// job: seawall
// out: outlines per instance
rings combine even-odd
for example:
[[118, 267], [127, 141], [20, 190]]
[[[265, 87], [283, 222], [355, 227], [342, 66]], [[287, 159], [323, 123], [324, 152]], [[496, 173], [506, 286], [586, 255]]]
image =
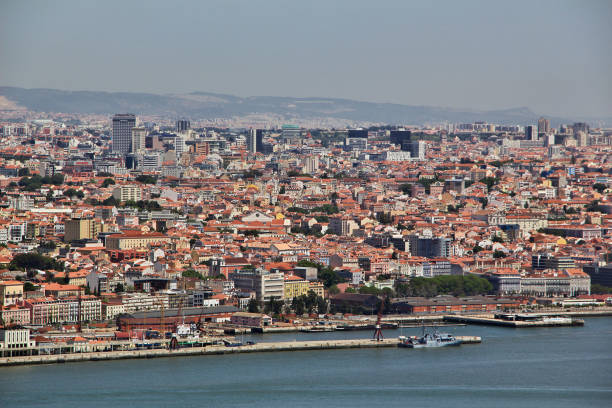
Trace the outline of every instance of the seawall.
[[[177, 350], [157, 349], [100, 352], [23, 356], [0, 358], [0, 366], [48, 364], [74, 362], [148, 358], [231, 354], [261, 352], [299, 351], [312, 350], [326, 350], [360, 348], [398, 347], [398, 339], [392, 338], [379, 341], [368, 339], [299, 341], [289, 342], [270, 342], [232, 347], [216, 345], [203, 347], [183, 348]], [[466, 344], [480, 343], [482, 338], [474, 336], [456, 336]]]

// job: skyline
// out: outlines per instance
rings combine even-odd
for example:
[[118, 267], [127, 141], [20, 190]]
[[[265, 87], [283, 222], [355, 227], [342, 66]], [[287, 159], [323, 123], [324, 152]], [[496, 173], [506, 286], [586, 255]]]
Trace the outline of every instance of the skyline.
[[[434, 10], [419, 2], [407, 4], [390, 1], [372, 8], [363, 2], [279, 6], [279, 2], [252, 3], [232, 2], [200, 4], [186, 1], [184, 9], [176, 9], [162, 2], [149, 2], [145, 8], [133, 3], [122, 5], [123, 16], [115, 13], [118, 8], [89, 2], [29, 3], [27, 8], [16, 2], [2, 4], [0, 34], [11, 41], [0, 42], [0, 53], [4, 56], [2, 85], [35, 88], [140, 92], [162, 94], [201, 91], [247, 96], [263, 95], [276, 96], [343, 98], [364, 101], [483, 110], [525, 107], [544, 115], [597, 117], [608, 116], [612, 108], [612, 56], [603, 51], [612, 34], [604, 19], [612, 9], [606, 2], [579, 3], [574, 1], [501, 4], [437, 2]], [[424, 35], [425, 41], [404, 41]], [[93, 14], [101, 24], [90, 24]]]

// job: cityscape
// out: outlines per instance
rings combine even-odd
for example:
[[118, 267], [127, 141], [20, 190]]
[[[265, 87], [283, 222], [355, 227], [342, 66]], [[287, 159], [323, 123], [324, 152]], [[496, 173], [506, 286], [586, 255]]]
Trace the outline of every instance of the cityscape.
[[[466, 110], [359, 102], [350, 98], [236, 97], [226, 94], [148, 91], [144, 93], [50, 89], [13, 81], [0, 88], [0, 406], [167, 406], [186, 405], [347, 406], [419, 404], [469, 406], [605, 406], [612, 393], [609, 381], [612, 292], [612, 122], [603, 109], [591, 115], [551, 109], [510, 109]], [[74, 385], [71, 390], [57, 390], [58, 382]]]

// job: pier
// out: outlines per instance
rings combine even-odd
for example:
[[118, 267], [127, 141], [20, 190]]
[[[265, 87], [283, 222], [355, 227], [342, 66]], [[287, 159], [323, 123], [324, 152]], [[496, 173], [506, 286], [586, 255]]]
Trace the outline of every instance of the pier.
[[[398, 347], [398, 338], [391, 338], [378, 341], [367, 339], [327, 340], [293, 341], [289, 342], [266, 342], [250, 345], [228, 346], [215, 345], [202, 347], [190, 347], [171, 350], [164, 348], [140, 350], [130, 350], [43, 355], [32, 355], [0, 358], [0, 366], [47, 364], [59, 363], [129, 359], [186, 356], [213, 355], [266, 352], [349, 349], [360, 348], [373, 348]], [[481, 342], [481, 338], [476, 336], [456, 336], [465, 344], [475, 344]]]

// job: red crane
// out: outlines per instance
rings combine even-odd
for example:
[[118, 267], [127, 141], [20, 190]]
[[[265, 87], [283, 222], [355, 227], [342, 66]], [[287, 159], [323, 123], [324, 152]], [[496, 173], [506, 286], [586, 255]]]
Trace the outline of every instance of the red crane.
[[381, 323], [384, 306], [386, 297], [383, 297], [383, 298], [381, 302], [377, 316], [377, 318], [373, 339], [377, 341], [385, 340], [384, 339], [382, 332], [382, 325]]

